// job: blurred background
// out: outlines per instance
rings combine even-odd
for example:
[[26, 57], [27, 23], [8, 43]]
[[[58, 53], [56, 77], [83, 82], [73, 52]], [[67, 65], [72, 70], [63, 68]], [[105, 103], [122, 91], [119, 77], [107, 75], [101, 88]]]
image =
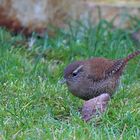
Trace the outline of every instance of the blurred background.
[[119, 27], [126, 28], [130, 26], [130, 24], [131, 16], [139, 18], [140, 16], [139, 11], [140, 13], [140, 1], [138, 0], [23, 0], [25, 1], [17, 0], [0, 0], [0, 26], [3, 26], [14, 32], [21, 32], [25, 34], [26, 35], [30, 34], [34, 31], [39, 33], [42, 36], [47, 29], [49, 32], [49, 25], [54, 26], [62, 28], [66, 27], [68, 22], [74, 19], [75, 20], [80, 20], [84, 23], [87, 24], [88, 19], [89, 20], [93, 23], [97, 23], [101, 19], [105, 19], [109, 21], [112, 21], [114, 26]]
[[79, 110], [83, 105], [84, 102], [73, 96], [68, 90], [66, 85], [62, 85], [58, 82], [63, 76], [63, 72], [66, 66], [72, 62], [78, 60], [84, 60], [96, 57], [104, 57], [110, 59], [118, 59], [126, 57], [129, 54], [139, 49], [140, 51], [140, 0], [0, 0], [0, 140], [69, 140], [140, 140], [140, 56], [130, 61], [122, 77], [120, 86], [114, 95], [105, 114], [101, 117], [97, 117], [90, 123], [86, 123], [81, 120], [81, 115]]

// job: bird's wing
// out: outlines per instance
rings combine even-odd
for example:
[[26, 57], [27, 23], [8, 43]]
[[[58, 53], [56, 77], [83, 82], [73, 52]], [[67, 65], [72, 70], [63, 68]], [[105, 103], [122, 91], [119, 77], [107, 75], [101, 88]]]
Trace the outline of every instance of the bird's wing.
[[123, 59], [118, 59], [120, 60], [115, 60], [112, 66], [108, 69], [107, 69], [105, 73], [106, 77], [113, 75], [117, 73], [121, 74], [125, 65], [125, 63]]

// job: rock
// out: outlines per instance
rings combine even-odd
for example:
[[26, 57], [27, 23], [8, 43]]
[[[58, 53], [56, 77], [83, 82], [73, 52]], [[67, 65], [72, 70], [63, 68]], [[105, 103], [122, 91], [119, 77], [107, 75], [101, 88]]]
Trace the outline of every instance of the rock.
[[0, 0], [0, 26], [3, 26], [9, 29], [10, 31], [18, 33], [22, 33], [26, 35], [29, 35], [33, 33], [31, 32], [37, 32], [40, 36], [44, 36], [46, 32], [46, 31], [53, 35], [53, 31], [49, 29], [50, 25], [55, 26], [61, 28], [68, 28], [67, 23], [68, 23], [73, 20], [71, 19], [77, 20], [81, 20], [84, 24], [88, 26], [89, 22], [88, 23], [89, 19], [93, 24], [97, 24], [100, 20], [101, 19], [105, 19], [109, 21], [113, 21], [113, 25], [116, 27], [128, 27], [132, 21], [132, 19], [127, 16], [127, 15], [140, 17], [140, 2], [136, 1], [131, 2], [125, 1], [110, 2], [104, 1], [98, 2], [95, 0], [79, 0], [81, 1], [75, 0], [40, 0], [42, 1], [36, 0]]
[[93, 118], [94, 117], [98, 115], [101, 115], [104, 111], [105, 113], [105, 111], [107, 107], [108, 101], [110, 100], [110, 96], [108, 93], [104, 93], [99, 96], [94, 98], [87, 101], [86, 100], [82, 108], [82, 116], [83, 120], [87, 121], [86, 122]]

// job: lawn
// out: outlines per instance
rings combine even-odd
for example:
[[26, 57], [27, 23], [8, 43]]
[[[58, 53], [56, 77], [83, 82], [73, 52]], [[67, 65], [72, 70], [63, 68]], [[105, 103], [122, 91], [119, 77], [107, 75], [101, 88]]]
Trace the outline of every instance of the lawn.
[[55, 37], [46, 36], [45, 38], [37, 38], [35, 34], [33, 35], [36, 40], [34, 44], [29, 47], [25, 37], [21, 35], [13, 35], [6, 30], [1, 28], [0, 31], [0, 139], [7, 140], [15, 139], [20, 140], [24, 139], [31, 140], [40, 140], [44, 139], [53, 140], [139, 140], [140, 136], [140, 56], [130, 61], [122, 77], [120, 86], [110, 102], [107, 110], [101, 117], [97, 117], [88, 123], [84, 122], [81, 118], [78, 108], [82, 106], [83, 101], [73, 96], [67, 89], [66, 85], [62, 85], [58, 82], [62, 77], [64, 68], [72, 61], [96, 57], [104, 57], [112, 59], [122, 58], [139, 48], [137, 47], [130, 36], [131, 31], [135, 31], [140, 25], [138, 21], [137, 26], [132, 24], [130, 29], [117, 29], [112, 26], [112, 24], [102, 19], [99, 24], [86, 26], [79, 22], [76, 22], [69, 25], [69, 30], [58, 30]]

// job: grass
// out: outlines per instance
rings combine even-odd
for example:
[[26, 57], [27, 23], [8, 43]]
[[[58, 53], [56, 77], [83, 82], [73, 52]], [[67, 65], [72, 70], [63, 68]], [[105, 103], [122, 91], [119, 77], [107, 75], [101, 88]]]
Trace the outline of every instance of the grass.
[[58, 80], [62, 78], [64, 67], [69, 63], [75, 60], [85, 59], [93, 57], [104, 57], [112, 59], [122, 58], [126, 56], [130, 53], [136, 50], [136, 46], [130, 37], [130, 30], [114, 29], [111, 24], [104, 20], [101, 20], [97, 26], [85, 26], [80, 23], [68, 26], [70, 27], [68, 31], [59, 30], [54, 38], [46, 36], [44, 39], [37, 39], [35, 43], [32, 47], [28, 48], [24, 37], [19, 35], [13, 36], [7, 31], [4, 29], [0, 29], [0, 139], [19, 139], [26, 139], [30, 140], [33, 139], [66, 140], [114, 140], [112, 139], [121, 140], [138, 140], [140, 136], [140, 71], [140, 57], [133, 59], [129, 64], [121, 79], [121, 84], [117, 92], [113, 97], [106, 112], [99, 118], [94, 118], [91, 122], [86, 123], [81, 120], [81, 116], [77, 109], [82, 106], [83, 101], [75, 97], [68, 92], [66, 85], [59, 85]]

